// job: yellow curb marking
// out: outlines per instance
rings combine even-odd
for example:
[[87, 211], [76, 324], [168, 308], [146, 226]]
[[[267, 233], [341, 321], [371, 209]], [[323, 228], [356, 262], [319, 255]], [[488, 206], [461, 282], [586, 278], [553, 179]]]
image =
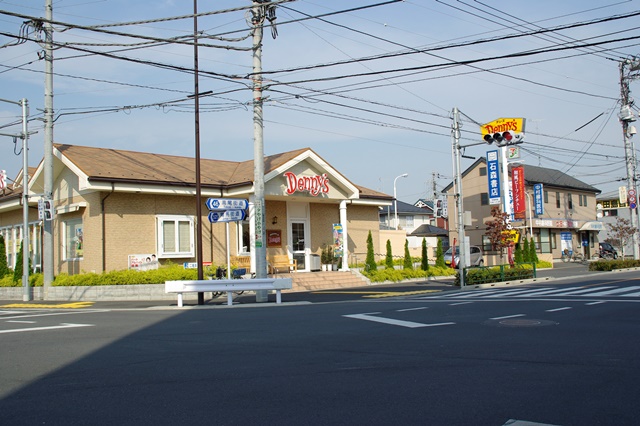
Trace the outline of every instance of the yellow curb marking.
[[94, 302], [74, 302], [72, 303], [50, 304], [45, 304], [33, 303], [35, 304], [18, 303], [0, 306], [2, 308], [29, 308], [50, 309], [54, 309], [58, 308], [65, 309], [78, 309], [90, 307], [92, 306]]

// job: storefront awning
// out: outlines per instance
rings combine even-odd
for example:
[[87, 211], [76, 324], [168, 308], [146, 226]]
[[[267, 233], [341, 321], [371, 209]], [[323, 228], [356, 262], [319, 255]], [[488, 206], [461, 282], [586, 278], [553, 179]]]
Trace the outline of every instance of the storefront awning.
[[579, 230], [582, 231], [599, 231], [604, 230], [604, 226], [602, 222], [594, 221], [589, 221], [584, 224]]

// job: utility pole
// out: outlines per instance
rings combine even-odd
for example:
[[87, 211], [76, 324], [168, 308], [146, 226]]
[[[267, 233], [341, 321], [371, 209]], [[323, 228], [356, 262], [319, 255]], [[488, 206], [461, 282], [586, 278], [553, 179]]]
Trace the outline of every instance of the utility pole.
[[[197, 280], [204, 280], [203, 270], [202, 235], [202, 212], [201, 189], [200, 150], [200, 136], [199, 113], [199, 86], [198, 41], [197, 6], [197, 0], [194, 0], [193, 6], [194, 14], [194, 40], [193, 44], [194, 50], [194, 107], [195, 121], [194, 125], [195, 131], [195, 170], [196, 192], [196, 252], [197, 274]], [[198, 305], [204, 305], [204, 292], [198, 292]]]
[[[256, 278], [267, 278], [265, 215], [264, 174], [263, 113], [262, 58], [263, 25], [267, 9], [261, 0], [253, 0], [252, 18], [253, 32], [253, 116], [254, 138], [254, 170], [253, 233], [255, 257]], [[268, 298], [266, 291], [256, 291], [256, 302], [266, 302]]]
[[[45, 0], [45, 16], [46, 22], [44, 23], [45, 41], [44, 51], [45, 67], [45, 88], [44, 111], [44, 151], [43, 160], [44, 182], [44, 198], [53, 201], [53, 125], [54, 121], [53, 98], [53, 28], [51, 22], [53, 18], [52, 4], [52, 0]], [[48, 297], [48, 292], [54, 278], [54, 252], [53, 229], [53, 220], [43, 220], [43, 251], [42, 255], [43, 271], [43, 297], [46, 301]]]
[[[29, 285], [29, 265], [31, 257], [29, 227], [29, 208], [28, 204], [29, 194], [28, 148], [28, 100], [24, 98], [17, 102], [0, 98], [0, 102], [5, 102], [21, 106], [22, 114], [22, 131], [19, 136], [22, 140], [23, 169], [22, 184], [23, 226], [22, 231], [22, 237], [23, 273], [22, 278], [23, 292], [23, 301], [31, 301], [31, 291]], [[8, 136], [17, 139], [17, 135], [0, 133], [0, 136]], [[4, 181], [0, 188], [4, 188]], [[0, 253], [3, 257], [6, 253]], [[2, 175], [1, 179], [6, 178]], [[0, 171], [1, 174], [5, 171]]]
[[23, 202], [23, 232], [22, 239], [23, 273], [22, 277], [23, 291], [23, 301], [31, 301], [31, 292], [29, 284], [29, 266], [31, 257], [29, 227], [29, 181], [28, 158], [28, 101], [24, 97], [20, 102], [22, 109], [22, 139], [23, 143], [22, 147], [23, 151], [23, 192], [22, 196]]
[[[458, 108], [454, 107], [453, 111], [452, 134], [452, 148], [454, 156], [454, 193], [457, 217], [457, 230], [459, 242], [459, 263], [457, 266], [459, 270], [460, 283], [460, 287], [464, 289], [465, 283], [466, 249], [464, 222], [463, 197], [461, 163], [460, 153], [461, 147], [459, 143], [460, 136], [459, 113]], [[455, 256], [455, 244], [452, 249], [452, 263]]]
[[[631, 108], [633, 101], [630, 97], [629, 82], [634, 79], [640, 78], [640, 59], [635, 57], [622, 60], [619, 65], [620, 75], [621, 99], [621, 105], [619, 118], [622, 125], [623, 136], [627, 177], [627, 192], [629, 194], [629, 202], [631, 225], [636, 231], [638, 230], [637, 193], [637, 178], [635, 150], [631, 139], [634, 134], [629, 132], [631, 127], [629, 123], [636, 120], [635, 115]], [[638, 241], [638, 232], [632, 233], [632, 242], [634, 259], [640, 259], [640, 249]]]

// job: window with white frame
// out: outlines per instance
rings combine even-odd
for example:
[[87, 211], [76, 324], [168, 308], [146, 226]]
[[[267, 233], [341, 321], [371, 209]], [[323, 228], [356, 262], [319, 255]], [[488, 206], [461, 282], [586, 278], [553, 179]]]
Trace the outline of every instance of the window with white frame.
[[403, 227], [413, 227], [414, 225], [414, 216], [412, 215], [407, 215], [405, 216], [401, 216], [399, 219], [399, 225]]
[[172, 215], [157, 216], [157, 248], [158, 258], [177, 258], [192, 257], [195, 255], [194, 246], [194, 220], [192, 216]]
[[63, 246], [64, 260], [74, 260], [83, 258], [83, 230], [82, 219], [72, 219], [64, 222], [63, 231]]
[[250, 224], [249, 220], [242, 221], [236, 222], [238, 226], [238, 242], [239, 240], [238, 249], [238, 255], [247, 255], [251, 252], [250, 235]]

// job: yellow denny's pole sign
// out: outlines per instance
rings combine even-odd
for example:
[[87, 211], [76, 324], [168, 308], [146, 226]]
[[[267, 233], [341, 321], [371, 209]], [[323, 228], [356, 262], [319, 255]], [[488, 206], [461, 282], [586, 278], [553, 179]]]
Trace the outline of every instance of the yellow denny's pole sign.
[[525, 118], [498, 118], [498, 119], [480, 126], [482, 136], [488, 135], [492, 135], [498, 133], [502, 133], [510, 131], [516, 133], [525, 133]]

